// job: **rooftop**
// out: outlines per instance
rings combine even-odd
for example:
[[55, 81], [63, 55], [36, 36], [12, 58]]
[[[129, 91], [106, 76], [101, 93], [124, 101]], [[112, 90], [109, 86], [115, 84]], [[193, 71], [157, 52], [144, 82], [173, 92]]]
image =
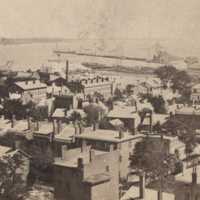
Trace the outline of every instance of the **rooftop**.
[[38, 122], [40, 123], [39, 128], [39, 130], [34, 132], [36, 134], [44, 135], [48, 135], [52, 133], [53, 131], [53, 127], [52, 123], [48, 122]]
[[[122, 196], [121, 200], [128, 200], [132, 199], [133, 200], [135, 199], [140, 200], [139, 195], [139, 187], [133, 186], [124, 194], [126, 195]], [[143, 197], [141, 200], [157, 200], [158, 198], [158, 191], [152, 189], [146, 188], [145, 191], [146, 194], [144, 199]], [[175, 200], [175, 196], [174, 195], [169, 193], [163, 192], [163, 200]]]
[[41, 88], [45, 88], [48, 86], [44, 83], [42, 83], [38, 80], [34, 81], [21, 81], [15, 82], [15, 86], [16, 85], [24, 90], [29, 90]]
[[[184, 172], [179, 174], [175, 176], [175, 180], [181, 182], [188, 183], [192, 183], [192, 176], [193, 168], [189, 168], [185, 170], [184, 171]], [[197, 173], [197, 184], [200, 184], [200, 168], [198, 165], [197, 167], [197, 171], [196, 169]]]
[[115, 108], [108, 113], [107, 117], [112, 118], [123, 118], [130, 119], [130, 118], [134, 119], [139, 117], [138, 113], [136, 113], [136, 108], [132, 106], [116, 106]]
[[11, 124], [10, 120], [0, 118], [0, 129], [2, 130], [3, 129], [7, 129], [11, 128]]
[[84, 179], [84, 182], [88, 184], [93, 185], [100, 184], [105, 182], [110, 181], [111, 178], [109, 174], [105, 173], [101, 173], [93, 175], [92, 175]]
[[0, 157], [1, 157], [10, 151], [11, 151], [11, 148], [9, 147], [4, 146], [0, 145]]
[[63, 141], [67, 142], [65, 141], [71, 142], [75, 133], [75, 129], [74, 129], [73, 125], [70, 124], [70, 125], [65, 126], [62, 131], [58, 134], [55, 135], [55, 140], [58, 141]]
[[[152, 124], [155, 125], [158, 121], [161, 125], [164, 124], [166, 122], [169, 116], [165, 114], [159, 114], [153, 113], [152, 118]], [[145, 118], [143, 121], [143, 124], [149, 124], [149, 119]]]
[[199, 84], [196, 84], [191, 88], [196, 89], [200, 89], [200, 82]]
[[65, 118], [65, 110], [67, 109], [63, 108], [57, 108], [54, 112], [52, 116], [54, 118]]
[[118, 131], [110, 130], [98, 129], [95, 131], [88, 129], [89, 130], [85, 130], [85, 132], [80, 135], [77, 135], [76, 138], [86, 139], [90, 140], [101, 141], [105, 141], [114, 143], [118, 143], [127, 141], [137, 139], [142, 137], [144, 136], [140, 134], [134, 135], [129, 134], [131, 133], [125, 132], [124, 131], [124, 135], [121, 139], [119, 136], [119, 132]]
[[[83, 159], [83, 164], [88, 164], [90, 161], [90, 155], [89, 151], [85, 151], [83, 152], [79, 151], [79, 152], [77, 151], [76, 155], [72, 158], [74, 159], [67, 160], [60, 158], [55, 158], [54, 165], [66, 167], [73, 168], [77, 168], [78, 166], [78, 159], [81, 158]], [[93, 150], [95, 155], [95, 156], [100, 155], [106, 154], [108, 152], [96, 150]]]
[[29, 130], [28, 129], [28, 124], [27, 120], [18, 120], [17, 122], [16, 120], [16, 125], [12, 128], [14, 131], [21, 132]]
[[193, 107], [187, 107], [185, 106], [179, 109], [176, 109], [175, 112], [175, 114], [190, 115], [200, 115], [200, 109], [196, 109]]

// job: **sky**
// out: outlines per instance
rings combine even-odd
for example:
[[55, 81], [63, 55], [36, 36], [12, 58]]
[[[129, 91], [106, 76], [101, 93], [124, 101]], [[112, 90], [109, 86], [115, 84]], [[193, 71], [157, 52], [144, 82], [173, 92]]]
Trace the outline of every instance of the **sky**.
[[200, 40], [199, 34], [200, 30], [200, 25], [199, 21], [200, 17], [200, 0], [112, 0], [13, 0], [0, 0], [0, 37], [57, 37], [61, 37], [71, 39], [83, 38], [86, 39], [101, 38], [112, 39], [146, 39], [150, 38], [173, 39], [194, 40], [195, 42]]
[[[141, 49], [147, 46], [151, 48], [157, 41], [173, 54], [182, 55], [194, 55], [200, 57], [200, 39], [199, 35], [200, 31], [200, 25], [199, 21], [200, 17], [200, 0], [0, 0], [0, 37], [17, 38], [26, 38], [43, 37], [54, 38], [56, 37], [68, 39], [73, 42], [77, 41], [83, 43], [77, 48], [86, 49], [91, 42], [90, 48], [98, 49], [100, 51], [114, 52], [120, 55], [132, 55], [137, 56], [135, 49]], [[141, 41], [152, 41], [151, 44], [141, 44]], [[139, 41], [138, 46], [135, 43]]]

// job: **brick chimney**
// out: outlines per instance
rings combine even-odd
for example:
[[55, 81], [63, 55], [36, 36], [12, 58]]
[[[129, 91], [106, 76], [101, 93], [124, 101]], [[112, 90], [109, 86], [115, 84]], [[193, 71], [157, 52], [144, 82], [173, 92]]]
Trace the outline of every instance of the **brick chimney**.
[[57, 127], [56, 123], [57, 125], [55, 118], [52, 123], [53, 123], [53, 133], [54, 135], [58, 134]]
[[31, 128], [31, 117], [29, 115], [27, 118], [28, 130], [32, 129]]
[[119, 139], [120, 139], [124, 138], [124, 134], [122, 130], [120, 128], [119, 133]]
[[145, 173], [143, 172], [141, 172], [139, 176], [139, 198], [144, 199], [145, 199]]
[[111, 152], [114, 151], [114, 145], [112, 144], [111, 143], [109, 151]]
[[90, 149], [89, 154], [90, 157], [89, 158], [91, 163], [94, 159], [95, 157], [95, 150], [94, 149]]
[[36, 131], [39, 131], [39, 127], [40, 125], [38, 119], [36, 122]]
[[97, 127], [97, 126], [96, 122], [93, 122], [93, 131], [96, 131]]
[[84, 165], [83, 164], [83, 158], [78, 158], [77, 162], [78, 164], [78, 168], [81, 169], [82, 169]]
[[87, 149], [87, 144], [85, 140], [82, 140], [81, 152], [85, 152]]
[[192, 177], [192, 184], [195, 185], [197, 184], [197, 174], [196, 167], [193, 168]]
[[75, 122], [74, 127], [74, 134], [77, 135], [79, 134], [78, 127], [78, 126]]
[[67, 59], [66, 62], [66, 82], [68, 82], [68, 77], [69, 79], [68, 75], [69, 77], [69, 63]]
[[16, 117], [13, 113], [11, 121], [11, 128], [15, 128], [14, 127], [16, 124]]
[[57, 133], [59, 134], [61, 132], [62, 128], [62, 122], [63, 121], [59, 120], [57, 122]]

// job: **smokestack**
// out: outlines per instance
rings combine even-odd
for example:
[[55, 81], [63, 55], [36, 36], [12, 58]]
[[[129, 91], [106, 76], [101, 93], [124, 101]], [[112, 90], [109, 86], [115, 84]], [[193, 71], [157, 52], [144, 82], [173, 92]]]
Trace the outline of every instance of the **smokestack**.
[[66, 82], [68, 82], [69, 70], [69, 63], [67, 59], [66, 61]]
[[94, 160], [95, 156], [95, 151], [92, 149], [91, 148], [89, 152], [90, 156], [89, 154], [90, 158], [90, 162], [92, 162]]
[[14, 127], [16, 124], [16, 117], [13, 113], [11, 121], [11, 128], [15, 128]]
[[139, 198], [144, 199], [145, 199], [145, 173], [143, 172], [141, 172], [139, 176]]

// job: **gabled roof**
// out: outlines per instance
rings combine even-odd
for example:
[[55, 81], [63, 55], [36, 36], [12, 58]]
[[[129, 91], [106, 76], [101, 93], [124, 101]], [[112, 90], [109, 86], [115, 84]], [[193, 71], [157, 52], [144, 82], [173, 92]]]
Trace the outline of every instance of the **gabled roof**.
[[35, 81], [23, 81], [15, 82], [14, 84], [21, 88], [21, 89], [26, 90], [32, 90], [42, 88], [47, 88], [47, 85], [45, 83], [41, 83], [41, 82], [37, 80]]

